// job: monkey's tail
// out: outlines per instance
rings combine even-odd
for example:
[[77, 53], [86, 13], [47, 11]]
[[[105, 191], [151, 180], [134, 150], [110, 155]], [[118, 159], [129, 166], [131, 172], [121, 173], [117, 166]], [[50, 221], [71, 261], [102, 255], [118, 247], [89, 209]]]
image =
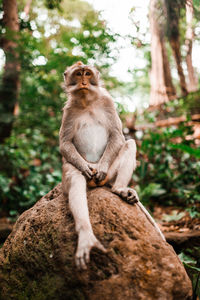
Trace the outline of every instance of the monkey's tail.
[[139, 200], [136, 204], [137, 204], [141, 211], [145, 214], [147, 218], [150, 222], [155, 228], [160, 235], [165, 242], [166, 240], [158, 225], [157, 225], [155, 221], [147, 210], [142, 204]]

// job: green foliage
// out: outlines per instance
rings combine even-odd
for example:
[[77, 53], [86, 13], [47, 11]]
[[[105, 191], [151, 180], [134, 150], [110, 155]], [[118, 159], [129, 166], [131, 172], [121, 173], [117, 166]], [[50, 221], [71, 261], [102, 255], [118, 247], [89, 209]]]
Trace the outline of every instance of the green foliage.
[[180, 212], [180, 213], [176, 210], [174, 210], [170, 213], [172, 214], [165, 214], [162, 216], [162, 220], [167, 222], [176, 221], [180, 220], [181, 219], [185, 216], [185, 212]]
[[[25, 17], [23, 13], [24, 3], [20, 2], [18, 7], [20, 24], [20, 31], [17, 41], [17, 47], [21, 68], [21, 85], [19, 101], [20, 112], [15, 120], [12, 134], [0, 148], [0, 197], [2, 201], [1, 213], [10, 213], [12, 217], [30, 207], [42, 196], [61, 181], [61, 158], [58, 147], [59, 143], [58, 138], [62, 114], [62, 108], [66, 98], [63, 86], [63, 73], [66, 67], [79, 60], [85, 63], [96, 63], [103, 73], [108, 73], [109, 65], [116, 59], [110, 56], [110, 48], [115, 39], [98, 13], [87, 2], [76, 0], [66, 0], [61, 2], [59, 10], [49, 10], [45, 7], [57, 8], [59, 0], [45, 2], [38, 0], [32, 4], [29, 17]], [[107, 85], [111, 84], [117, 80], [106, 76]], [[0, 26], [0, 31], [4, 30]]]
[[[136, 186], [137, 191], [144, 204], [148, 204], [151, 197], [158, 197], [166, 193], [166, 190], [162, 188], [161, 189], [161, 184], [153, 183], [148, 183], [145, 187], [141, 186], [140, 185]], [[144, 177], [144, 173], [142, 168], [140, 170], [141, 172], [140, 175], [142, 172]], [[134, 177], [134, 178], [136, 177], [137, 180], [137, 176]]]
[[45, 0], [45, 4], [47, 8], [51, 9], [58, 8], [59, 9], [60, 8], [60, 4], [62, 0]]
[[140, 165], [137, 169], [134, 179], [138, 184], [137, 188], [140, 195], [145, 201], [152, 199], [159, 201], [163, 204], [172, 204], [174, 203], [190, 207], [191, 214], [194, 218], [200, 200], [199, 196], [200, 190], [200, 185], [199, 181], [200, 173], [200, 165], [199, 160], [200, 150], [196, 146], [193, 139], [186, 138], [192, 134], [192, 128], [181, 123], [178, 128], [172, 126], [172, 127], [156, 130], [146, 130], [142, 139], [139, 156]]
[[[200, 297], [200, 263], [199, 259], [200, 255], [200, 251], [199, 247], [195, 247], [192, 249], [186, 249], [185, 252], [181, 252], [179, 255], [179, 257], [183, 263], [186, 270], [192, 282], [193, 290], [194, 295], [193, 296], [195, 300], [197, 296]], [[198, 257], [196, 260], [195, 256], [199, 256]]]
[[[199, 178], [200, 174], [200, 164], [199, 160], [200, 154], [200, 148], [196, 144], [193, 135], [193, 127], [187, 125], [191, 120], [191, 115], [199, 113], [200, 109], [199, 99], [200, 95], [199, 91], [194, 93], [190, 93], [187, 97], [177, 99], [161, 105], [159, 110], [149, 111], [144, 111], [144, 114], [138, 119], [138, 123], [153, 123], [158, 119], [166, 119], [172, 117], [185, 116], [186, 122], [181, 123], [177, 126], [171, 126], [167, 128], [154, 128], [146, 130], [142, 135], [139, 148], [138, 147], [140, 164], [134, 177], [135, 181], [139, 184], [136, 187], [140, 195], [144, 198], [146, 203], [150, 204], [151, 200], [157, 200], [166, 205], [181, 205], [186, 207], [191, 217], [196, 218], [200, 216], [199, 208], [200, 198], [199, 196], [200, 188]], [[161, 190], [164, 193], [156, 195], [155, 189]]]
[[1, 169], [0, 181], [2, 188], [0, 192], [0, 196], [3, 201], [2, 211], [10, 211], [10, 215], [14, 215], [18, 211], [20, 212], [33, 205], [35, 201], [45, 194], [59, 182], [61, 181], [61, 165], [57, 142], [52, 143], [52, 140], [47, 138], [40, 129], [27, 129], [21, 134], [17, 135], [13, 134], [7, 141], [5, 145], [0, 145]]

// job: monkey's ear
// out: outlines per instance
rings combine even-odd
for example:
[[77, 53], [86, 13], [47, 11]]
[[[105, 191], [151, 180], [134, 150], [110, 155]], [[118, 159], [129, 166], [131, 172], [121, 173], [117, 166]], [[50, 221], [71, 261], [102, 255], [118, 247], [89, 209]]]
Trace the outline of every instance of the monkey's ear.
[[75, 66], [79, 66], [84, 64], [80, 61], [78, 61], [75, 65]]

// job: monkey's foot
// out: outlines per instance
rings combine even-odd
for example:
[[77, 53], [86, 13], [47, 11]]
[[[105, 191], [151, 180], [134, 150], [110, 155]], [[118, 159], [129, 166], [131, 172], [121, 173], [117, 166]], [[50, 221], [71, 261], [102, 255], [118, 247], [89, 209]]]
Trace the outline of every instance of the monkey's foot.
[[75, 262], [78, 269], [82, 270], [86, 270], [87, 268], [86, 264], [89, 263], [90, 259], [90, 250], [94, 247], [95, 247], [106, 253], [107, 251], [104, 247], [97, 239], [91, 230], [81, 230], [79, 233], [78, 241], [78, 245], [77, 250], [75, 256]]
[[139, 198], [137, 192], [133, 189], [128, 187], [122, 188], [117, 188], [113, 187], [112, 190], [112, 192], [118, 195], [124, 200], [128, 203], [130, 204], [134, 204], [138, 202], [139, 200]]

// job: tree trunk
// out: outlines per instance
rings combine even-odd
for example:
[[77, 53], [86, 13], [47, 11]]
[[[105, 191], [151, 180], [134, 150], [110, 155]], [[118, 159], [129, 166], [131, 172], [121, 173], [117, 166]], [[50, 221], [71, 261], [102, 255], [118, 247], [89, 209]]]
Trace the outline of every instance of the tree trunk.
[[150, 105], [158, 105], [162, 103], [166, 102], [176, 97], [176, 92], [172, 82], [169, 63], [166, 50], [164, 38], [159, 20], [160, 16], [158, 14], [157, 4], [157, 0], [150, 0], [150, 19], [151, 41], [151, 55], [152, 65], [150, 77], [151, 81]]
[[193, 15], [193, 1], [191, 0], [187, 0], [186, 3], [186, 21], [187, 25], [186, 34], [186, 39], [185, 43], [186, 47], [186, 61], [188, 73], [188, 80], [189, 80], [188, 84], [188, 88], [187, 88], [189, 92], [197, 91], [198, 87], [198, 81], [196, 76], [195, 71], [192, 64], [192, 46], [194, 35], [194, 30], [192, 25]]
[[[30, 12], [32, 1], [33, 0], [28, 0], [26, 4], [25, 3], [24, 12], [26, 15], [27, 16], [28, 16]], [[15, 117], [19, 115], [20, 108], [19, 107], [19, 102], [18, 100], [15, 104], [14, 111], [13, 113]]]
[[180, 85], [182, 93], [183, 96], [187, 95], [187, 90], [184, 72], [183, 73], [181, 54], [180, 47], [180, 35], [179, 26], [180, 12], [182, 5], [181, 1], [167, 0], [163, 0], [165, 1], [166, 13], [166, 21], [167, 19], [166, 26], [167, 24], [166, 29], [167, 29], [166, 33], [167, 35], [172, 49], [173, 55], [175, 59], [177, 69], [180, 81]]
[[170, 43], [175, 60], [179, 77], [180, 81], [180, 85], [183, 97], [184, 96], [186, 96], [188, 92], [187, 89], [186, 84], [185, 77], [182, 66], [181, 61], [180, 43], [180, 39], [178, 35], [176, 38], [177, 39], [172, 38], [170, 39]]
[[4, 142], [4, 139], [10, 136], [14, 119], [14, 108], [18, 97], [20, 85], [19, 74], [20, 70], [20, 66], [16, 49], [17, 45], [16, 43], [17, 35], [19, 31], [19, 26], [17, 8], [17, 4], [16, 0], [3, 0], [3, 9], [4, 13], [3, 18], [3, 24], [6, 31], [5, 35], [2, 40], [2, 47], [4, 51], [6, 57], [6, 61], [1, 85], [0, 94], [1, 107], [0, 134], [0, 143]]

